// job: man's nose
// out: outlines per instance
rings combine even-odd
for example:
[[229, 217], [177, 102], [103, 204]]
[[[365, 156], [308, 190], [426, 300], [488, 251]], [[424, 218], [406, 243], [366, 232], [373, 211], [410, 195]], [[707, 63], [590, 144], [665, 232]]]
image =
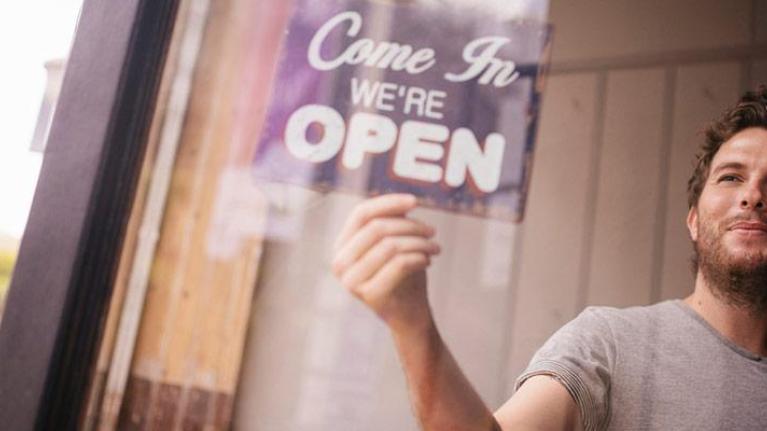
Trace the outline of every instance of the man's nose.
[[753, 185], [745, 188], [743, 195], [742, 195], [740, 204], [741, 208], [748, 209], [748, 208], [762, 210], [765, 208], [765, 194], [763, 189], [761, 185]]

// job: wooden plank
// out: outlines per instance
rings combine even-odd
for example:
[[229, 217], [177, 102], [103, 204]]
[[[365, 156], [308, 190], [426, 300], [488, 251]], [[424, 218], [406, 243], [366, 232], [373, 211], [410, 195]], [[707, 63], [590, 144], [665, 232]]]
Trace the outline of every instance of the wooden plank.
[[[251, 304], [262, 247], [260, 234], [265, 212], [264, 202], [253, 188], [248, 169], [257, 140], [234, 139], [237, 133], [245, 134], [242, 121], [260, 124], [257, 117], [262, 114], [249, 109], [235, 117], [232, 112], [251, 105], [263, 106], [266, 99], [248, 100], [256, 91], [243, 84], [242, 76], [259, 72], [267, 79], [276, 58], [276, 48], [263, 49], [273, 38], [253, 43], [253, 31], [268, 28], [280, 35], [279, 25], [285, 21], [287, 5], [271, 8], [278, 13], [262, 14], [263, 6], [246, 1], [230, 3], [212, 3], [204, 42], [197, 67], [182, 137], [170, 187], [170, 193], [150, 278], [145, 307], [136, 347], [129, 386], [150, 387], [124, 405], [119, 426], [146, 429], [228, 429], [232, 421], [234, 394], [237, 386]], [[258, 57], [261, 63], [257, 71], [248, 70], [245, 53], [260, 47], [271, 55]], [[252, 85], [268, 88], [268, 79], [259, 82], [247, 81]], [[220, 233], [230, 225], [229, 236]]]
[[608, 77], [602, 149], [599, 171], [598, 191], [592, 243], [593, 251], [590, 264], [587, 303], [617, 306], [639, 305], [651, 302], [651, 296], [656, 212], [660, 187], [659, 181], [661, 166], [663, 100], [664, 92], [664, 71], [659, 69], [612, 72]]
[[597, 104], [597, 78], [595, 74], [577, 74], [552, 77], [548, 82], [542, 106], [541, 125], [535, 155], [535, 163], [532, 174], [528, 207], [523, 229], [520, 250], [520, 269], [516, 300], [510, 313], [511, 321], [509, 334], [510, 344], [507, 361], [506, 394], [512, 394], [515, 379], [526, 366], [533, 354], [554, 331], [575, 315], [581, 259], [585, 248], [583, 230], [588, 221], [591, 177], [593, 170], [595, 119]]
[[720, 114], [724, 108], [735, 102], [739, 93], [740, 65], [735, 63], [718, 64], [683, 67], [678, 68], [674, 98], [673, 126], [666, 200], [666, 216], [663, 250], [663, 264], [661, 270], [661, 299], [677, 298], [685, 296], [692, 292], [693, 277], [689, 269], [690, 258], [692, 249], [685, 223], [688, 208], [686, 188], [688, 179], [692, 172], [694, 156], [703, 140], [702, 131], [706, 124]]

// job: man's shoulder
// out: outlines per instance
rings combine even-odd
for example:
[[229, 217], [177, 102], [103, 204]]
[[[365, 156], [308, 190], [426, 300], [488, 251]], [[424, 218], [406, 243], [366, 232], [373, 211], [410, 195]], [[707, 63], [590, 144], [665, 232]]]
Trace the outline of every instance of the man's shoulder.
[[666, 328], [680, 327], [684, 313], [677, 299], [644, 306], [635, 306], [624, 308], [601, 306], [588, 306], [575, 318], [557, 330], [536, 353], [539, 358], [549, 357], [554, 358], [561, 356], [586, 354], [599, 356], [609, 363], [615, 355], [617, 349], [627, 348], [632, 349], [646, 343], [650, 343], [662, 333], [676, 332], [675, 330], [667, 331]]
[[600, 326], [609, 327], [611, 331], [626, 329], [635, 329], [651, 325], [656, 326], [665, 322], [671, 322], [678, 321], [679, 317], [684, 314], [679, 300], [668, 300], [649, 305], [633, 306], [622, 308], [606, 306], [590, 306], [584, 309], [582, 313], [573, 321], [587, 322], [591, 325], [599, 324]]
[[582, 314], [592, 314], [604, 319], [632, 319], [654, 317], [662, 317], [678, 311], [680, 300], [676, 299], [674, 300], [668, 300], [648, 305], [623, 307], [603, 306], [588, 306], [583, 310]]

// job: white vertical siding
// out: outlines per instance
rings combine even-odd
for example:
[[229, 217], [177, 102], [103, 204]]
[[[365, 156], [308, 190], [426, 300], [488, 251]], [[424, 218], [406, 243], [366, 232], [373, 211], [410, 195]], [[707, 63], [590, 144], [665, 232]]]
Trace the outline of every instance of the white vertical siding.
[[518, 288], [513, 309], [507, 383], [509, 392], [517, 375], [523, 370], [530, 358], [530, 352], [536, 349], [558, 328], [572, 317], [577, 308], [577, 298], [581, 273], [581, 257], [584, 251], [584, 230], [590, 214], [589, 206], [593, 169], [597, 100], [598, 79], [595, 73], [552, 77], [548, 82], [544, 98], [540, 132], [538, 137], [527, 212], [522, 235]]
[[663, 69], [630, 70], [611, 73], [608, 79], [602, 149], [599, 170], [600, 175], [592, 243], [593, 248], [588, 291], [588, 303], [624, 306], [649, 303], [654, 245], [654, 223], [657, 207], [661, 160], [664, 76]]
[[767, 3], [763, 0], [753, 0], [754, 13], [753, 17], [752, 30], [755, 40], [753, 42], [763, 44], [767, 43]]
[[754, 89], [757, 85], [762, 84], [767, 85], [767, 60], [761, 60], [753, 63], [750, 74], [751, 78], [750, 87]]
[[681, 50], [698, 50], [730, 47], [750, 43], [750, 33], [752, 0], [677, 0], [673, 1], [653, 0], [649, 1], [621, 0], [604, 1], [600, 0], [583, 0], [579, 1], [553, 0], [550, 9], [550, 17], [557, 30], [554, 55], [556, 61], [567, 61], [609, 58], [622, 58], [639, 55], [648, 55]]

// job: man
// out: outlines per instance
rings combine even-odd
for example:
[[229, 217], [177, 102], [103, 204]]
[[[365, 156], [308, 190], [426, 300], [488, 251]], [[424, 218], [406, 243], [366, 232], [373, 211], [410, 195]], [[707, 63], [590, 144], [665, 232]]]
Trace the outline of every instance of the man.
[[590, 307], [552, 336], [534, 357], [525, 373], [518, 380], [516, 393], [493, 414], [486, 407], [458, 367], [439, 335], [427, 302], [425, 270], [440, 248], [432, 239], [435, 229], [406, 215], [417, 203], [410, 195], [386, 195], [363, 202], [352, 213], [338, 239], [332, 269], [343, 285], [376, 312], [390, 329], [406, 373], [415, 411], [424, 430], [621, 430], [626, 429], [767, 430], [767, 207], [767, 86], [756, 91], [748, 93], [707, 130], [706, 139], [688, 187], [689, 210], [687, 224], [695, 252], [693, 261], [696, 274], [694, 293], [682, 300], [620, 310], [604, 307]]

